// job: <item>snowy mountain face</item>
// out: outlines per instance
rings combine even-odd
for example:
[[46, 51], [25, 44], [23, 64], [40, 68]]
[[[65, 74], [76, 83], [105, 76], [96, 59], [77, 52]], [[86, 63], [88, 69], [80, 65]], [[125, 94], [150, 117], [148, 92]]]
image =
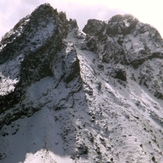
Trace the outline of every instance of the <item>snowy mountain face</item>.
[[137, 19], [130, 15], [117, 15], [113, 17], [107, 22], [92, 19], [88, 21], [82, 32], [78, 29], [77, 22], [71, 19], [67, 21], [65, 13], [61, 12], [59, 13], [48, 4], [43, 4], [36, 9], [32, 14], [27, 16], [19, 21], [12, 30], [5, 34], [0, 44], [0, 162], [5, 163], [119, 163], [163, 163], [163, 69], [163, 41], [157, 30], [149, 25], [141, 23]]

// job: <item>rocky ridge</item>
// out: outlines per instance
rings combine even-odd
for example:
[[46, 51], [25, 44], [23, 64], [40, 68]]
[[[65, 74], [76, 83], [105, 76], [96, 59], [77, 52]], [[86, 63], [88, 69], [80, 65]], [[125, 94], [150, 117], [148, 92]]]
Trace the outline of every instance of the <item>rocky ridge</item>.
[[0, 144], [0, 159], [2, 163], [17, 162], [50, 162], [95, 163], [125, 163], [129, 162], [142, 163], [146, 162], [153, 163], [161, 163], [163, 160], [163, 130], [162, 126], [163, 120], [162, 67], [163, 45], [163, 41], [157, 30], [149, 25], [141, 23], [134, 17], [130, 15], [117, 15], [113, 17], [107, 22], [92, 19], [88, 21], [82, 32], [78, 29], [77, 22], [71, 19], [67, 20], [65, 13], [61, 12], [59, 13], [48, 4], [43, 4], [36, 9], [32, 14], [20, 20], [11, 31], [4, 36], [0, 44]]

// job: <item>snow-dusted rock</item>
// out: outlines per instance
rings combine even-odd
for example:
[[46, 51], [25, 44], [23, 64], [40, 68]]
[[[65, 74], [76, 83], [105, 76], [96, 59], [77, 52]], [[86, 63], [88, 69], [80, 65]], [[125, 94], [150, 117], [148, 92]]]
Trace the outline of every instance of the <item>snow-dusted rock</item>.
[[87, 23], [83, 30], [88, 36], [86, 36], [91, 38], [86, 40], [91, 40], [92, 36], [94, 38], [92, 42], [96, 42], [96, 47], [94, 48], [90, 47], [90, 50], [99, 54], [102, 59], [106, 62], [112, 62], [117, 63], [119, 62], [123, 64], [130, 64], [135, 68], [137, 68], [148, 59], [157, 58], [162, 58], [162, 49], [163, 43], [162, 39], [160, 35], [156, 29], [147, 24], [144, 24], [140, 22], [134, 17], [130, 15], [116, 15], [109, 20], [108, 23], [106, 22], [93, 19], [90, 19]]
[[61, 12], [59, 13], [48, 4], [43, 4], [36, 9], [32, 14], [20, 20], [12, 30], [4, 36], [0, 44], [0, 161], [3, 163], [18, 162], [31, 163], [66, 163], [139, 163], [163, 163], [163, 157], [163, 92], [162, 66], [163, 42], [157, 30], [149, 25], [141, 23], [137, 19], [130, 15], [116, 15], [107, 22], [91, 19], [83, 29], [84, 32], [78, 30], [77, 22], [71, 19], [67, 21], [65, 13]]
[[[5, 47], [1, 49], [0, 56], [1, 57], [0, 62], [2, 63], [0, 66], [1, 73], [0, 98], [1, 113], [5, 113], [9, 109], [13, 108], [14, 114], [7, 113], [9, 119], [10, 116], [11, 121], [21, 117], [23, 114], [27, 115], [29, 110], [30, 115], [41, 108], [32, 107], [32, 103], [28, 105], [21, 102], [26, 100], [25, 94], [31, 85], [37, 83], [44, 78], [49, 77], [57, 77], [56, 84], [61, 80], [63, 76], [62, 67], [57, 68], [53, 68], [66, 59], [64, 59], [66, 52], [66, 46], [63, 40], [67, 35], [68, 31], [68, 21], [64, 13], [59, 13], [55, 10], [48, 4], [38, 7], [32, 14], [21, 20], [19, 22], [10, 32], [5, 35], [1, 42], [2, 46], [7, 43]], [[1, 128], [6, 120], [2, 115], [1, 122]], [[71, 69], [67, 66], [67, 71], [73, 71], [73, 65]], [[10, 122], [8, 118], [6, 122]], [[14, 52], [9, 51], [14, 49]], [[59, 72], [57, 75], [55, 71]], [[20, 31], [22, 32], [19, 36]], [[67, 73], [64, 75], [68, 75]]]

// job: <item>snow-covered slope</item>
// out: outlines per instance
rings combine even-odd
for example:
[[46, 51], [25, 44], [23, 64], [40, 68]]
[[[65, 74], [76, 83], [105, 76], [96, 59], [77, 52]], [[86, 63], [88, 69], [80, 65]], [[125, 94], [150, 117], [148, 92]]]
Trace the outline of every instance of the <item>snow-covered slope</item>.
[[0, 162], [5, 163], [84, 163], [163, 163], [163, 94], [162, 73], [163, 41], [156, 29], [146, 24], [141, 23], [137, 19], [130, 15], [118, 15], [105, 22], [93, 19], [89, 20], [83, 31], [79, 31], [75, 20], [67, 20], [66, 16], [63, 12], [59, 13], [48, 4], [45, 4], [38, 7], [32, 14], [21, 20], [10, 32], [5, 35], [0, 44], [0, 129]]

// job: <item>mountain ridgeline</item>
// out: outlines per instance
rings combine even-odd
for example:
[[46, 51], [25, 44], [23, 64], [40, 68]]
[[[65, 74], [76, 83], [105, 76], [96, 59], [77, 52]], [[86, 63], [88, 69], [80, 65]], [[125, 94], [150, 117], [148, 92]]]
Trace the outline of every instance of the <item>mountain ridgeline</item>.
[[65, 12], [59, 12], [48, 4], [42, 4], [29, 15], [20, 20], [9, 32], [5, 34], [0, 43], [0, 162], [5, 163], [15, 163], [19, 162], [28, 163], [44, 162], [49, 163], [138, 163], [163, 163], [163, 157], [163, 58], [163, 40], [157, 30], [150, 25], [142, 23], [138, 19], [131, 15], [118, 15], [114, 16], [107, 22], [94, 19], [89, 19], [82, 32], [79, 30], [76, 20], [71, 19], [67, 20]]

